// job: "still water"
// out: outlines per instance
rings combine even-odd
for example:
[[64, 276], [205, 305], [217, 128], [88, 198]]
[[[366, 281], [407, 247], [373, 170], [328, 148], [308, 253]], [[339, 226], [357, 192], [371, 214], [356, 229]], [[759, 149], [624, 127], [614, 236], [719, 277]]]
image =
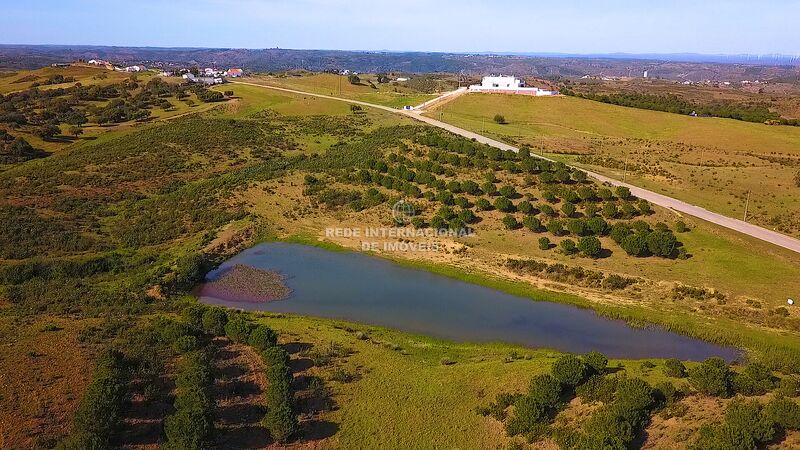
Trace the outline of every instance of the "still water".
[[251, 248], [235, 256], [207, 276], [211, 280], [233, 265], [240, 264], [278, 272], [286, 276], [286, 282], [293, 292], [289, 299], [267, 303], [237, 302], [236, 298], [213, 298], [200, 293], [202, 302], [238, 308], [339, 319], [379, 326], [461, 342], [503, 342], [535, 348], [547, 348], [578, 353], [595, 350], [616, 358], [673, 357], [685, 360], [701, 360], [711, 356], [720, 356], [730, 361], [741, 356], [737, 349], [712, 344], [657, 328], [632, 328], [623, 321], [603, 318], [591, 311], [557, 303], [537, 301], [438, 275], [422, 270], [404, 267], [383, 259], [354, 252], [334, 252], [312, 246], [284, 243], [266, 243]]

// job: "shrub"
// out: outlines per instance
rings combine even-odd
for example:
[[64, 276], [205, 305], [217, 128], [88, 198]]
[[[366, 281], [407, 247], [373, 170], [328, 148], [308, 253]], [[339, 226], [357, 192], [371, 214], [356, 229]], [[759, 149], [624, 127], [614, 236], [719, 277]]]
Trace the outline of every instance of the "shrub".
[[765, 407], [763, 411], [763, 415], [769, 422], [774, 424], [785, 430], [800, 430], [800, 405], [791, 400], [781, 397], [775, 397]]
[[173, 350], [177, 353], [181, 354], [190, 352], [199, 349], [200, 343], [197, 337], [189, 335], [184, 335], [175, 340], [172, 346]]
[[570, 239], [566, 239], [562, 241], [561, 241], [559, 245], [560, 245], [562, 252], [566, 255], [570, 255], [574, 253], [576, 249], [576, 245], [574, 241]]
[[510, 230], [515, 229], [519, 227], [518, 221], [516, 219], [513, 215], [507, 214], [509, 215], [504, 216], [502, 220], [502, 222], [505, 228]]
[[507, 123], [505, 118], [503, 115], [497, 114], [496, 114], [493, 119], [495, 123], [500, 124], [505, 124]]
[[583, 360], [590, 369], [596, 374], [600, 374], [604, 373], [608, 363], [608, 359], [603, 353], [592, 351], [583, 356]]
[[573, 387], [580, 383], [584, 378], [586, 374], [586, 366], [582, 360], [576, 356], [572, 355], [564, 355], [554, 362], [551, 372], [553, 377], [562, 384], [568, 386]]
[[269, 327], [260, 323], [252, 329], [248, 338], [248, 344], [259, 351], [263, 351], [276, 345], [277, 343], [277, 334]]
[[225, 310], [218, 307], [211, 307], [205, 311], [202, 317], [203, 330], [207, 333], [216, 336], [222, 336], [225, 332], [225, 328], [228, 318]]
[[203, 315], [209, 307], [202, 304], [196, 303], [197, 304], [192, 304], [182, 309], [181, 316], [185, 322], [197, 330], [203, 330], [203, 323], [202, 321]]
[[499, 211], [504, 212], [514, 212], [515, 208], [511, 200], [503, 196], [496, 198], [493, 207]]
[[196, 351], [183, 356], [178, 366], [176, 381], [175, 413], [164, 420], [164, 431], [167, 441], [165, 447], [169, 449], [195, 449], [208, 447], [212, 441], [213, 431], [213, 414], [214, 402], [210, 393], [213, 377], [211, 370], [209, 354], [202, 351]]
[[528, 215], [523, 218], [522, 224], [531, 231], [535, 232], [540, 230], [541, 226], [541, 222], [538, 218], [534, 216]]
[[712, 357], [707, 359], [698, 366], [689, 371], [689, 378], [691, 385], [700, 392], [707, 395], [722, 397], [726, 397], [730, 395], [731, 387], [731, 373], [728, 366], [722, 358], [716, 357]]
[[587, 381], [576, 388], [576, 395], [587, 403], [599, 401], [607, 403], [612, 401], [616, 389], [617, 377], [608, 377], [600, 375], [595, 375], [590, 377]]
[[513, 436], [525, 433], [529, 430], [535, 428], [538, 424], [539, 420], [545, 416], [546, 410], [544, 406], [529, 396], [520, 396], [514, 404], [514, 416], [506, 423], [506, 430], [509, 436]]
[[800, 395], [800, 382], [797, 378], [793, 376], [788, 375], [781, 379], [775, 393], [783, 396], [792, 398]]
[[622, 241], [621, 246], [629, 255], [639, 257], [646, 255], [648, 249], [646, 236], [640, 233], [635, 233], [627, 235]]
[[673, 233], [668, 231], [654, 231], [646, 236], [647, 249], [654, 255], [664, 257], [671, 257], [677, 243], [677, 240]]
[[737, 399], [731, 402], [726, 409], [723, 423], [715, 426], [706, 426], [700, 429], [700, 438], [694, 446], [698, 449], [754, 449], [771, 439], [774, 435], [774, 426], [761, 412], [761, 407], [757, 401], [746, 402]]
[[239, 343], [246, 343], [253, 327], [253, 324], [246, 319], [242, 314], [233, 314], [232, 316], [227, 322], [224, 327], [225, 335], [234, 342]]
[[683, 233], [688, 231], [688, 227], [685, 222], [681, 221], [677, 221], [675, 224], [675, 230], [679, 233]]
[[624, 186], [617, 186], [615, 190], [616, 196], [623, 200], [627, 200], [631, 198], [631, 194], [630, 189]]
[[548, 221], [546, 227], [547, 231], [556, 236], [560, 236], [563, 232], [563, 225], [561, 221], [557, 219], [552, 219]]
[[534, 208], [530, 202], [526, 200], [522, 200], [517, 206], [517, 209], [521, 212], [525, 214], [530, 214], [532, 213]]
[[297, 420], [294, 410], [294, 395], [291, 388], [292, 373], [289, 364], [289, 355], [285, 350], [279, 347], [273, 346], [262, 352], [262, 357], [267, 367], [266, 373], [269, 383], [266, 393], [267, 405], [267, 412], [262, 422], [274, 440], [280, 443], [286, 443], [297, 430]]
[[562, 205], [561, 210], [565, 215], [567, 217], [571, 217], [576, 211], [576, 207], [573, 203], [567, 202], [566, 202]]
[[682, 378], [686, 376], [686, 369], [683, 363], [679, 360], [675, 358], [671, 358], [666, 360], [665, 361], [664, 374], [667, 376], [677, 378]]
[[562, 391], [560, 382], [550, 375], [546, 374], [534, 376], [529, 385], [528, 392], [528, 396], [534, 401], [548, 408], [552, 408], [556, 406], [560, 399]]
[[546, 237], [542, 237], [538, 239], [538, 243], [539, 249], [544, 250], [549, 250], [551, 245], [551, 244], [550, 240]]
[[476, 200], [475, 205], [476, 209], [480, 211], [487, 211], [492, 209], [492, 206], [488, 200], [484, 198], [480, 198]]
[[289, 404], [284, 402], [274, 406], [268, 406], [267, 412], [262, 422], [265, 428], [269, 430], [270, 435], [275, 442], [283, 443], [288, 442], [291, 437], [297, 430], [297, 422], [295, 414]]
[[734, 374], [732, 379], [734, 391], [744, 395], [764, 395], [774, 387], [773, 377], [770, 369], [760, 363], [754, 362], [747, 365], [744, 369], [742, 373]]
[[578, 245], [578, 249], [585, 255], [592, 258], [596, 258], [601, 254], [602, 250], [601, 243], [596, 237], [590, 236], [580, 238]]

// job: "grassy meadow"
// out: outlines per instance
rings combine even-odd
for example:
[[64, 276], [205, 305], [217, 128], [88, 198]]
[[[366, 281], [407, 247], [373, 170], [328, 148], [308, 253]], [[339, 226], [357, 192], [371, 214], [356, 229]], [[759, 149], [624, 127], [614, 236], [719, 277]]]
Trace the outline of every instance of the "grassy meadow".
[[[629, 108], [569, 97], [537, 98], [510, 95], [470, 94], [458, 98], [427, 113], [432, 117], [518, 145], [528, 144], [538, 153], [632, 183], [737, 218], [743, 217], [747, 192], [751, 191], [748, 220], [768, 228], [799, 236], [800, 226], [796, 213], [800, 207], [800, 189], [795, 185], [794, 178], [800, 166], [800, 127], [770, 126], [727, 119], [691, 117], [668, 113]], [[503, 115], [507, 124], [497, 124], [492, 120], [497, 113]]]
[[377, 83], [373, 75], [365, 74], [358, 74], [362, 81], [357, 84], [351, 84], [347, 77], [334, 74], [290, 74], [276, 76], [260, 75], [247, 79], [248, 82], [262, 83], [268, 85], [293, 89], [314, 93], [334, 96], [366, 102], [401, 109], [404, 105], [416, 106], [436, 97], [436, 94], [425, 93], [398, 83]]

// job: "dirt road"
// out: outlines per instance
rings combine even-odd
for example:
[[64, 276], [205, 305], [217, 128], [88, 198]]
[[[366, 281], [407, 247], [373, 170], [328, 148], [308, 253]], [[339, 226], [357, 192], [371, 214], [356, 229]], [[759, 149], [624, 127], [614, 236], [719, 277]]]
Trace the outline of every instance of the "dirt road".
[[[665, 208], [671, 209], [680, 213], [687, 214], [793, 251], [800, 253], [800, 240], [774, 231], [716, 213], [705, 209], [658, 193], [628, 184], [590, 171], [586, 171], [589, 176], [601, 182], [616, 186], [627, 186], [633, 195]], [[518, 148], [510, 145], [423, 115], [425, 109], [418, 109], [407, 111], [360, 101], [307, 92], [285, 88], [275, 87], [261, 84], [236, 81], [235, 83], [261, 87], [270, 89], [346, 102], [379, 109], [403, 115], [467, 138], [507, 151], [517, 152]], [[439, 98], [427, 102], [420, 107], [432, 104], [444, 97], [455, 96], [458, 91], [454, 91], [445, 94]], [[551, 159], [536, 155], [543, 159]]]

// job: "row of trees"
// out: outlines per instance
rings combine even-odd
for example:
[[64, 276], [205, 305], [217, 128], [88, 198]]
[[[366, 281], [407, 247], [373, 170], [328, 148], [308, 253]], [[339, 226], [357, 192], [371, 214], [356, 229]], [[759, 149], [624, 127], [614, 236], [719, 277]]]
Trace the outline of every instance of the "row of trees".
[[702, 104], [685, 100], [675, 95], [656, 95], [637, 93], [600, 94], [596, 93], [578, 93], [567, 89], [560, 92], [566, 95], [571, 95], [595, 101], [623, 106], [688, 115], [693, 113], [699, 116], [729, 118], [743, 121], [764, 123], [769, 122], [790, 125], [795, 125], [793, 121], [782, 119], [779, 114], [770, 110], [768, 105], [761, 103], [752, 104], [723, 101]]
[[79, 405], [74, 417], [73, 426], [71, 434], [59, 444], [59, 448], [73, 450], [101, 450], [109, 447], [109, 443], [120, 422], [125, 403], [127, 391], [127, 384], [129, 376], [127, 365], [123, 354], [114, 350], [108, 350], [101, 354], [96, 363], [91, 381]]
[[212, 444], [214, 429], [214, 402], [211, 391], [214, 379], [211, 366], [211, 350], [207, 348], [191, 351], [183, 355], [178, 366], [178, 370], [176, 380], [175, 413], [165, 419], [164, 430], [166, 437], [166, 448], [173, 449], [194, 449], [207, 448]]

